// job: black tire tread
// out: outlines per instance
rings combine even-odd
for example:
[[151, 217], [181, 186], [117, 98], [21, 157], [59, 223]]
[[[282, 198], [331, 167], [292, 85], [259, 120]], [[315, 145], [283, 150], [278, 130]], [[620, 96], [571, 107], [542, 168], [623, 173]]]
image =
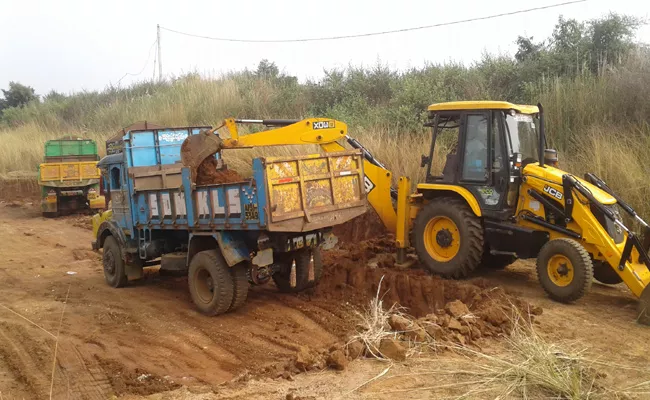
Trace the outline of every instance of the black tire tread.
[[415, 229], [421, 234], [417, 227], [421, 227], [422, 231], [431, 218], [427, 216], [426, 210], [432, 208], [441, 207], [458, 211], [460, 220], [462, 220], [467, 228], [469, 244], [467, 253], [464, 260], [451, 272], [444, 272], [437, 270], [435, 265], [436, 261], [431, 258], [423, 244], [415, 234], [413, 243], [419, 258], [431, 272], [446, 278], [460, 279], [466, 277], [480, 265], [484, 247], [484, 232], [480, 220], [469, 207], [465, 201], [454, 197], [439, 197], [434, 199], [429, 204], [425, 205], [425, 209], [420, 211], [414, 222]]
[[[320, 254], [320, 249], [316, 248], [311, 250], [305, 249], [295, 251], [284, 256], [278, 261], [281, 265], [281, 270], [271, 276], [279, 291], [285, 293], [296, 293], [317, 285], [322, 275], [322, 262]], [[307, 268], [299, 268], [298, 265], [307, 265], [309, 262], [309, 258], [313, 251], [314, 257], [314, 282], [308, 282], [309, 274]], [[292, 262], [295, 258], [296, 262], [296, 286], [291, 288], [290, 281], [290, 270]]]
[[[226, 263], [221, 254], [216, 250], [204, 250], [195, 255], [190, 263], [188, 275], [188, 282], [191, 296], [195, 304], [200, 311], [206, 315], [215, 316], [227, 312], [233, 303], [234, 289], [233, 279]], [[216, 301], [213, 305], [206, 307], [198, 303], [195, 299], [196, 296], [193, 281], [196, 269], [203, 265], [200, 263], [206, 263], [206, 268], [210, 268], [210, 272], [215, 283], [215, 287], [219, 290], [216, 297]]]
[[[566, 238], [560, 238], [549, 241], [543, 246], [537, 259], [536, 268], [539, 280], [544, 291], [554, 300], [565, 303], [568, 303], [576, 301], [589, 291], [594, 277], [592, 260], [586, 249], [578, 242], [572, 239]], [[567, 247], [576, 251], [584, 267], [584, 273], [583, 282], [576, 283], [576, 288], [569, 294], [561, 294], [557, 292], [557, 287], [550, 282], [546, 285], [542, 275], [547, 275], [547, 266], [545, 262], [543, 265], [539, 262], [553, 246], [560, 247], [559, 251]], [[576, 279], [576, 272], [575, 270], [578, 266], [572, 261], [574, 265], [574, 279]], [[550, 254], [557, 254], [560, 252], [556, 251]]]
[[248, 265], [244, 262], [230, 267], [230, 272], [232, 276], [233, 284], [233, 297], [232, 302], [228, 311], [233, 311], [242, 307], [246, 301], [249, 288], [250, 285], [248, 279]]
[[125, 287], [128, 283], [128, 279], [125, 268], [124, 261], [121, 256], [121, 251], [118, 242], [112, 235], [108, 235], [104, 241], [103, 246], [103, 256], [107, 250], [111, 252], [116, 263], [115, 268], [115, 272], [116, 276], [114, 280], [106, 276], [106, 272], [104, 268], [105, 281], [112, 287], [117, 288]]

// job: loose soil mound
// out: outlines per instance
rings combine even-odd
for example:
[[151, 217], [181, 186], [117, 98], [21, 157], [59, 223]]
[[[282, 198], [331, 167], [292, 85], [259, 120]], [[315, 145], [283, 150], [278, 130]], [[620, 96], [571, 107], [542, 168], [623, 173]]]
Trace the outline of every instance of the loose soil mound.
[[469, 317], [484, 337], [509, 331], [513, 307], [525, 316], [540, 314], [542, 309], [530, 305], [524, 301], [485, 280], [467, 282], [441, 279], [421, 269], [413, 269], [403, 270], [396, 267], [393, 255], [395, 248], [393, 237], [384, 236], [353, 244], [344, 244], [338, 249], [324, 253], [325, 274], [315, 291], [317, 296], [321, 296], [332, 300], [347, 301], [362, 305], [368, 304], [368, 300], [376, 295], [381, 281], [379, 295], [386, 307], [394, 305], [403, 307], [407, 313], [417, 318], [437, 316], [444, 327], [448, 326], [450, 318], [446, 314], [457, 319], [461, 316], [454, 315], [445, 310], [450, 302], [458, 300], [469, 309]]
[[218, 160], [211, 157], [209, 157], [198, 166], [196, 184], [198, 185], [221, 184], [225, 183], [240, 182], [244, 180], [236, 171], [227, 169], [218, 169]]
[[376, 212], [373, 209], [369, 208], [366, 212], [350, 221], [340, 225], [335, 226], [332, 231], [337, 237], [341, 243], [354, 243], [384, 235], [387, 233], [386, 229]]

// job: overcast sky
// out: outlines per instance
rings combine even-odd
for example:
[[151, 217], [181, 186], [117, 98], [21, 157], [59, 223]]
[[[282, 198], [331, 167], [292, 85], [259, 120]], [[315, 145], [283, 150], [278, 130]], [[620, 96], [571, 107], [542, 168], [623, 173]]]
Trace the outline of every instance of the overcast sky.
[[[291, 0], [287, 1], [220, 1], [58, 0], [54, 1], [0, 0], [0, 87], [5, 88], [10, 80], [33, 86], [39, 94], [45, 94], [52, 89], [63, 92], [101, 89], [110, 83], [116, 84], [125, 73], [142, 73], [136, 77], [128, 76], [121, 81], [121, 85], [153, 77], [155, 48], [150, 51], [156, 38], [156, 24], [180, 31], [202, 35], [254, 39], [284, 39], [353, 34], [405, 28], [484, 16], [559, 3], [566, 0], [541, 0], [534, 2], [516, 2], [503, 0], [401, 1], [332, 0], [322, 1]], [[584, 20], [602, 16], [611, 11], [644, 17], [650, 15], [650, 0], [590, 0], [583, 3], [482, 21], [389, 35], [322, 42], [274, 44], [252, 44], [219, 42], [184, 36], [162, 30], [162, 48], [163, 74], [168, 76], [195, 70], [209, 76], [246, 67], [254, 69], [261, 58], [268, 58], [288, 73], [304, 78], [320, 78], [324, 69], [354, 65], [371, 65], [379, 61], [394, 68], [420, 66], [427, 62], [459, 61], [469, 63], [480, 58], [482, 51], [514, 54], [517, 35], [526, 35], [541, 39], [549, 36], [559, 15]], [[650, 26], [645, 26], [639, 32], [638, 39], [650, 44]]]

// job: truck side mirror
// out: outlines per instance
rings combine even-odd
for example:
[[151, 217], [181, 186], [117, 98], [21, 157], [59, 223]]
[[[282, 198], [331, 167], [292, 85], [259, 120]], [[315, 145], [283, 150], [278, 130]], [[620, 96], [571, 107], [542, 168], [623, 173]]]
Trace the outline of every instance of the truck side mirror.
[[429, 156], [421, 155], [421, 163], [420, 167], [425, 167], [430, 163], [431, 159]]

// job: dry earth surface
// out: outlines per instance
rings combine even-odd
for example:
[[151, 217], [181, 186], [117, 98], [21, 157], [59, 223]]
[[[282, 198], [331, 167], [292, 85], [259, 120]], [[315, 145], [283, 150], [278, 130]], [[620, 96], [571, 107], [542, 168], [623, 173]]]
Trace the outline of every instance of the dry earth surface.
[[[355, 311], [366, 305], [377, 289], [379, 279], [384, 275], [385, 303], [398, 302], [417, 318], [444, 307], [447, 302], [459, 298], [480, 316], [479, 338], [471, 331], [466, 337], [473, 347], [496, 354], [503, 349], [498, 336], [507, 332], [507, 323], [502, 324], [493, 312], [508, 302], [537, 314], [533, 326], [546, 339], [560, 343], [570, 341], [584, 349], [590, 358], [633, 368], [604, 368], [604, 382], [622, 388], [648, 379], [650, 329], [634, 322], [636, 302], [624, 286], [595, 285], [590, 293], [574, 305], [561, 305], [547, 299], [537, 282], [531, 262], [518, 262], [502, 271], [482, 271], [467, 282], [451, 282], [434, 278], [417, 268], [406, 271], [398, 270], [387, 255], [391, 250], [390, 240], [380, 238], [357, 244], [357, 240], [376, 230], [369, 224], [359, 224], [341, 233], [342, 247], [325, 255], [325, 275], [318, 289], [297, 295], [279, 294], [272, 284], [252, 288], [246, 305], [236, 312], [209, 319], [193, 309], [185, 278], [161, 277], [155, 269], [147, 271], [143, 280], [123, 289], [112, 289], [103, 282], [101, 255], [90, 250], [91, 235], [87, 216], [72, 216], [55, 219], [43, 219], [34, 203], [0, 202], [0, 396], [4, 399], [106, 399], [115, 396], [128, 399], [178, 399], [391, 398], [405, 396], [412, 398], [431, 398], [428, 388], [450, 381], [424, 372], [430, 362], [415, 356], [405, 363], [390, 364], [370, 359], [352, 361], [344, 371], [322, 370], [297, 373], [294, 357], [302, 349], [326, 349], [345, 342], [356, 326]], [[460, 356], [445, 350], [433, 357], [446, 362]]]

